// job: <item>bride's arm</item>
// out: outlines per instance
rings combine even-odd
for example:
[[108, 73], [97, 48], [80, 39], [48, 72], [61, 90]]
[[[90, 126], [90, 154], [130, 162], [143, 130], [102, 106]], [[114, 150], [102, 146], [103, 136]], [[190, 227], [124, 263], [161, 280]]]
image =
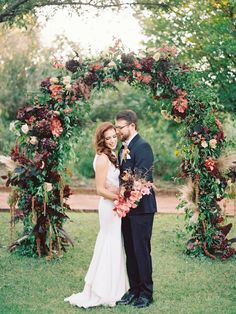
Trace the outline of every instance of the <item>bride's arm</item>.
[[113, 192], [106, 188], [106, 179], [108, 171], [109, 164], [109, 160], [107, 156], [104, 154], [102, 154], [97, 157], [95, 168], [96, 169], [95, 174], [95, 178], [97, 194], [107, 199], [114, 200], [116, 197], [117, 199], [118, 194]]

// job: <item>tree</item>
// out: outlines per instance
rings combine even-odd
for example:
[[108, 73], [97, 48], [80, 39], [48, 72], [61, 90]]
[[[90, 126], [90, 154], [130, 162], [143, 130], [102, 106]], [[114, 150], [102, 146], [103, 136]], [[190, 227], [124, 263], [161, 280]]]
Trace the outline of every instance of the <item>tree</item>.
[[106, 0], [67, 0], [49, 0], [51, 1], [42, 0], [36, 1], [38, 0], [0, 0], [0, 23], [7, 22], [11, 25], [12, 23], [16, 22], [21, 25], [25, 26], [30, 22], [27, 20], [27, 16], [35, 15], [38, 9], [45, 7], [51, 7], [55, 10], [62, 8], [69, 8], [77, 12], [77, 13], [81, 13], [81, 8], [90, 8], [103, 9], [107, 8], [118, 9], [122, 7], [144, 5], [148, 7], [156, 7], [165, 8], [169, 6], [161, 0], [159, 1], [142, 1], [138, 1]]
[[5, 22], [14, 23], [12, 22], [17, 22], [21, 24], [25, 22], [21, 20], [27, 15], [30, 14], [34, 15], [38, 9], [45, 7], [62, 8], [70, 6], [70, 7], [78, 12], [80, 11], [82, 6], [85, 7], [103, 8], [104, 7], [119, 7], [121, 1], [115, 0], [110, 1], [102, 0], [79, 1], [73, 0], [66, 1], [62, 0], [53, 0], [49, 1], [41, 0], [37, 1], [27, 0], [10, 0], [12, 1], [4, 0], [0, 1], [0, 23]]
[[[218, 94], [221, 102], [226, 110], [231, 111], [235, 111], [236, 95], [235, 73], [236, 57], [235, 53], [236, 49], [236, 43], [235, 39], [236, 35], [235, 14], [236, 16], [236, 2], [233, 0], [213, 0], [195, 1], [191, 0], [187, 2], [183, 0], [177, 1], [168, 1], [162, 1], [169, 5], [165, 7], [158, 7], [143, 6], [142, 9], [138, 14], [145, 33], [149, 38], [147, 42], [147, 47], [160, 47], [165, 43], [176, 46], [179, 52], [179, 58], [194, 66], [204, 70], [203, 74], [205, 78], [206, 84], [211, 84], [218, 89]], [[148, 9], [148, 15], [143, 15], [143, 8]], [[158, 1], [151, 1], [150, 3], [155, 3]]]

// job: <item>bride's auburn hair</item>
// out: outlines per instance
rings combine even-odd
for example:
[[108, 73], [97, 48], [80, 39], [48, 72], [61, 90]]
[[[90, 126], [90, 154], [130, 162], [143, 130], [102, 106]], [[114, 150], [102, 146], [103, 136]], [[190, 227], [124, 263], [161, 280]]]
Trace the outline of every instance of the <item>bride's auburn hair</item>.
[[104, 133], [109, 130], [112, 129], [115, 131], [116, 131], [114, 126], [112, 123], [108, 122], [102, 122], [104, 123], [100, 124], [96, 130], [94, 141], [96, 153], [99, 155], [103, 153], [106, 154], [109, 159], [116, 168], [117, 166], [117, 157], [113, 154], [111, 149], [106, 146], [105, 141], [105, 137]]

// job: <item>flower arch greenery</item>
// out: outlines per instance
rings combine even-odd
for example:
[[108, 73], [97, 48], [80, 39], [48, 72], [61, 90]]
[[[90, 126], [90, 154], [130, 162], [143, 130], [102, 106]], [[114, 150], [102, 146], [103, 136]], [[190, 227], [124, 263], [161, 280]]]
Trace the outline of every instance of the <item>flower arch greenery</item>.
[[6, 183], [14, 188], [10, 199], [11, 211], [11, 230], [16, 219], [23, 219], [24, 231], [22, 237], [10, 244], [10, 250], [18, 249], [22, 254], [52, 257], [61, 253], [71, 241], [62, 224], [69, 218], [64, 211], [69, 208], [65, 201], [71, 193], [69, 186], [64, 184], [64, 178], [66, 174], [65, 164], [70, 148], [69, 141], [75, 128], [80, 130], [89, 107], [88, 102], [91, 91], [114, 87], [114, 82], [125, 81], [134, 86], [143, 89], [160, 104], [160, 111], [165, 119], [172, 119], [180, 124], [179, 131], [180, 135], [177, 150], [182, 159], [181, 168], [181, 176], [187, 179], [187, 184], [182, 190], [179, 207], [185, 209], [187, 227], [192, 237], [187, 244], [187, 251], [195, 256], [206, 255], [215, 259], [218, 254], [224, 259], [236, 253], [226, 236], [233, 225], [224, 225], [224, 218], [218, 201], [225, 197], [232, 173], [230, 156], [222, 156], [225, 145], [224, 133], [217, 114], [219, 107], [214, 90], [201, 81], [196, 72], [192, 71], [185, 65], [177, 61], [175, 48], [165, 46], [154, 51], [150, 50], [142, 56], [123, 52], [118, 43], [105, 54], [96, 60], [74, 58], [63, 65], [55, 62], [55, 74], [42, 80], [40, 90], [33, 98], [33, 102], [18, 110], [17, 120], [10, 124], [17, 137], [16, 144], [11, 153], [11, 160], [7, 162], [10, 169]]

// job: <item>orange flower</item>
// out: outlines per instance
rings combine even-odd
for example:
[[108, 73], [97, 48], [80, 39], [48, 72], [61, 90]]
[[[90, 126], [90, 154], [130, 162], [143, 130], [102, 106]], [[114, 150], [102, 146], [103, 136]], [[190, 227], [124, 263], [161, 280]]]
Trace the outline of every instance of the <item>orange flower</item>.
[[54, 84], [49, 87], [49, 88], [52, 93], [53, 96], [55, 96], [62, 90], [62, 86], [57, 84]]
[[49, 87], [49, 88], [51, 92], [51, 97], [55, 99], [59, 102], [63, 101], [62, 100], [62, 95], [60, 93], [62, 90], [62, 86], [57, 84], [54, 84]]
[[152, 76], [150, 75], [143, 75], [141, 81], [145, 84], [150, 84], [148, 83], [152, 80]]
[[188, 107], [188, 100], [185, 98], [180, 97], [176, 99], [172, 102], [172, 103], [175, 110], [181, 113], [184, 113]]
[[51, 122], [51, 124], [50, 129], [52, 133], [54, 136], [59, 137], [63, 131], [63, 130], [60, 119], [58, 117], [54, 117]]
[[92, 65], [91, 70], [94, 71], [100, 70], [102, 67], [103, 66], [99, 63], [95, 63], [97, 64]]
[[73, 110], [70, 108], [66, 108], [62, 111], [64, 111], [64, 113], [71, 113]]
[[205, 167], [209, 170], [207, 171], [214, 171], [216, 167], [216, 161], [210, 158], [208, 159], [206, 159], [204, 165], [205, 163]]

